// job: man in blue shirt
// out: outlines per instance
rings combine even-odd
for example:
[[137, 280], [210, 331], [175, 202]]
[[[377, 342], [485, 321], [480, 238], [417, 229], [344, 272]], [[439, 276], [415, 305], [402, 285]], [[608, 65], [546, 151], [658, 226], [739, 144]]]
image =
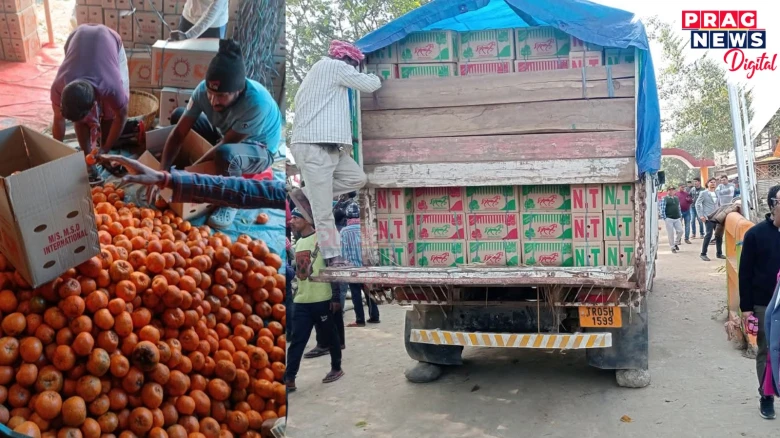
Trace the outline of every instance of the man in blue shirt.
[[[180, 108], [174, 111], [171, 119], [176, 126], [165, 143], [162, 159], [162, 170], [169, 171], [180, 151], [182, 142], [192, 129], [216, 146], [198, 161], [207, 161], [213, 158], [219, 172], [224, 176], [240, 177], [245, 174], [260, 174], [273, 163], [273, 156], [278, 150], [281, 139], [282, 117], [278, 106], [271, 95], [261, 84], [246, 78], [243, 60], [239, 47], [233, 40], [221, 40], [219, 51], [210, 64], [205, 79], [195, 90], [186, 109]], [[223, 230], [231, 225], [237, 213], [236, 209], [224, 207], [216, 211], [209, 220], [209, 226]]]

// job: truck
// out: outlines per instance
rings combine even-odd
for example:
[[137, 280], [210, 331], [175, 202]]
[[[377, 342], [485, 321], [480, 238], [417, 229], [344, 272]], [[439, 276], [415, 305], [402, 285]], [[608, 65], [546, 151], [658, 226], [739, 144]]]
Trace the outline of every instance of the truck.
[[[385, 77], [381, 89], [370, 96], [352, 92], [353, 120], [356, 140], [353, 155], [369, 177], [359, 196], [364, 267], [323, 269], [317, 280], [365, 284], [377, 296], [390, 289], [396, 303], [412, 308], [405, 313], [404, 343], [409, 357], [429, 367], [460, 365], [464, 347], [479, 347], [585, 351], [589, 365], [615, 371], [619, 386], [644, 387], [650, 383], [648, 360], [648, 297], [653, 285], [658, 236], [658, 172], [660, 165], [660, 113], [653, 69], [643, 25], [630, 13], [594, 4], [568, 1], [477, 1], [461, 3], [457, 8], [428, 3], [366, 36], [356, 44], [369, 55], [364, 69]], [[588, 14], [601, 17], [602, 22], [584, 20]], [[500, 29], [489, 19], [502, 15]], [[542, 57], [551, 48], [554, 57]]]

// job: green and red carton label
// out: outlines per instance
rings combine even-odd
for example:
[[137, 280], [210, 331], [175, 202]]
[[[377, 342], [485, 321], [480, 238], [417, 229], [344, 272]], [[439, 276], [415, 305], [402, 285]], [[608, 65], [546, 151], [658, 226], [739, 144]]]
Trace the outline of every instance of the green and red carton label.
[[523, 235], [522, 237], [524, 241], [541, 240], [572, 240], [572, 217], [571, 213], [522, 213], [523, 228]]
[[598, 211], [591, 212], [578, 212], [572, 213], [573, 223], [573, 237], [574, 241], [599, 241], [603, 240], [603, 236], [604, 228], [603, 224], [604, 216], [602, 212]]
[[466, 195], [467, 209], [468, 212], [518, 212], [516, 187], [512, 186], [491, 186], [489, 187], [466, 187], [465, 191]]
[[415, 266], [415, 242], [406, 242], [408, 243], [390, 244], [378, 244], [379, 256], [379, 262], [380, 266], [401, 266], [408, 267]]
[[611, 210], [634, 210], [634, 184], [630, 183], [622, 183], [618, 184], [603, 184], [603, 207], [604, 211]]
[[453, 63], [457, 61], [457, 38], [455, 32], [451, 31], [441, 30], [442, 31], [419, 32], [415, 32], [408, 35], [398, 42], [399, 63]]
[[465, 239], [466, 233], [466, 228], [465, 217], [463, 213], [442, 212], [442, 213], [414, 214], [415, 233], [418, 238], [424, 240], [460, 240]]
[[475, 213], [466, 215], [468, 224], [468, 238], [471, 240], [519, 240], [518, 227], [518, 213]]
[[603, 237], [605, 241], [628, 241], [633, 242], [635, 235], [634, 212], [618, 210], [609, 211], [604, 210], [604, 228]]
[[599, 241], [600, 242], [574, 242], [573, 246], [574, 252], [574, 267], [595, 267], [604, 266], [605, 255], [604, 254], [604, 243]]
[[418, 241], [416, 244], [416, 252], [415, 256], [418, 267], [455, 267], [466, 263], [465, 241], [440, 242]]
[[602, 185], [572, 185], [571, 188], [572, 212], [598, 211], [603, 211], [603, 190]]
[[482, 264], [492, 266], [519, 266], [520, 257], [519, 248], [519, 242], [515, 241], [472, 241], [467, 243], [469, 247], [468, 264]]
[[520, 186], [521, 196], [521, 211], [527, 212], [542, 211], [571, 211], [571, 190], [569, 185], [538, 185], [536, 186]]
[[442, 211], [464, 212], [464, 207], [463, 188], [459, 187], [445, 188], [414, 188], [414, 201], [416, 212], [420, 213]]
[[377, 217], [378, 237], [378, 243], [393, 242], [409, 242], [413, 241], [415, 236], [414, 229], [414, 215], [380, 215]]
[[414, 211], [413, 204], [413, 189], [409, 188], [393, 188], [389, 189], [376, 189], [377, 211], [378, 214], [408, 214]]
[[536, 242], [523, 242], [523, 264], [530, 266], [570, 267], [574, 266], [573, 251], [573, 247], [571, 242], [560, 242], [538, 241]]
[[605, 262], [606, 266], [619, 267], [626, 267], [633, 266], [634, 262], [634, 251], [635, 247], [633, 242], [605, 242]]

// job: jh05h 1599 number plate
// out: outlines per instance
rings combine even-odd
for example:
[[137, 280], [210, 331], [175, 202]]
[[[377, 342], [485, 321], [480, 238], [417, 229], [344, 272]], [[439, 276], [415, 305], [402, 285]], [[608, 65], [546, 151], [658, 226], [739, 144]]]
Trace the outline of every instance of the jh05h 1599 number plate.
[[586, 307], [579, 307], [579, 318], [581, 327], [594, 328], [618, 328], [622, 327], [622, 315], [620, 307], [611, 307], [590, 306]]

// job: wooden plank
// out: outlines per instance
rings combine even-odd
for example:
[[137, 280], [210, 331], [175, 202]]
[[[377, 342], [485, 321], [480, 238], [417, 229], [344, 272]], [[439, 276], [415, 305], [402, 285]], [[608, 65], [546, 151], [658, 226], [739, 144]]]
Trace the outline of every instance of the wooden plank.
[[596, 131], [633, 131], [635, 122], [635, 100], [631, 98], [537, 102], [422, 109], [412, 109], [373, 111], [363, 112], [363, 140], [380, 139], [497, 135], [543, 133]]
[[616, 158], [558, 159], [530, 161], [500, 161], [477, 163], [437, 163], [365, 165], [364, 170], [368, 177], [368, 187], [382, 188], [405, 187], [447, 187], [550, 184], [553, 180], [557, 184], [601, 184], [627, 182], [634, 182], [636, 178], [635, 157]]
[[634, 133], [630, 131], [617, 131], [613, 132], [595, 132], [488, 136], [365, 140], [362, 145], [364, 164], [431, 163], [495, 161], [499, 157], [504, 160], [513, 161], [552, 159], [557, 157], [578, 158], [600, 158], [631, 157], [635, 156], [635, 140]]
[[[573, 69], [544, 72], [439, 78], [385, 81], [381, 89], [372, 94], [363, 94], [362, 105], [364, 111], [395, 109], [433, 108], [472, 105], [482, 105], [590, 98], [608, 98], [607, 67], [587, 68], [587, 77], [584, 96], [583, 89], [582, 71]], [[630, 65], [612, 65], [613, 97], [635, 97], [634, 67]]]
[[634, 267], [592, 267], [570, 268], [544, 267], [476, 267], [461, 266], [456, 268], [378, 267], [346, 268], [339, 269], [327, 268], [321, 271], [318, 276], [312, 278], [316, 281], [333, 282], [366, 283], [386, 285], [519, 285], [582, 285], [634, 289], [638, 286], [631, 279], [634, 272]]

